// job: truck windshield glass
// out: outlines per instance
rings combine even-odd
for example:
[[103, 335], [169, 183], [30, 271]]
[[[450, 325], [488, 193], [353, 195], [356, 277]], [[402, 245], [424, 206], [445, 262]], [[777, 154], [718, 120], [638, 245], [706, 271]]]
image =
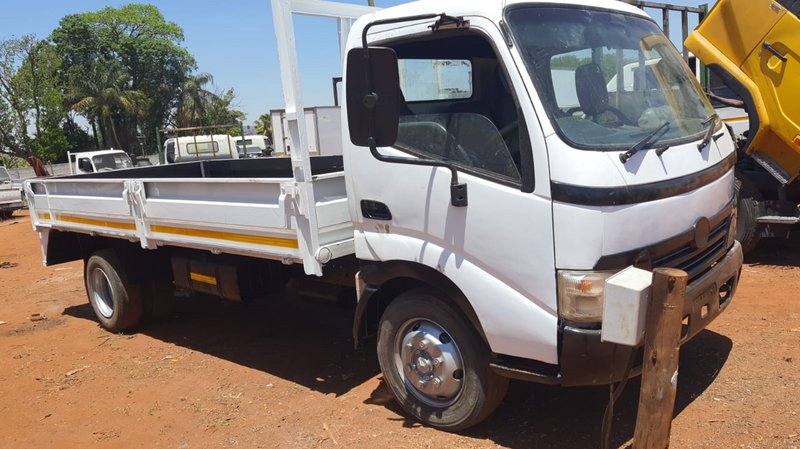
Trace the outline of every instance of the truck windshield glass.
[[0, 167], [0, 183], [10, 182], [10, 177], [5, 167]]
[[124, 154], [109, 154], [103, 155], [94, 156], [92, 159], [97, 171], [103, 171], [123, 169], [128, 168], [132, 168], [132, 163], [129, 157]]
[[666, 122], [673, 124], [650, 143], [662, 141], [696, 140], [705, 131], [703, 122], [713, 111], [700, 86], [676, 50], [654, 22], [637, 16], [592, 9], [521, 7], [508, 11], [508, 22], [550, 118], [559, 134], [575, 147], [594, 150], [626, 149]]

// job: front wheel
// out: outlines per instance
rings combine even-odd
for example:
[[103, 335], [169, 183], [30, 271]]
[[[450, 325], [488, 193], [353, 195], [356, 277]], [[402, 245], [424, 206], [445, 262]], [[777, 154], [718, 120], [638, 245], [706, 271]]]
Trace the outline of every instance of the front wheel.
[[756, 185], [750, 179], [738, 173], [734, 183], [734, 196], [737, 208], [737, 219], [736, 234], [735, 238], [741, 243], [743, 251], [746, 254], [753, 250], [757, 245], [760, 239], [757, 220], [759, 211], [759, 203], [763, 199]]
[[85, 283], [88, 297], [96, 316], [103, 327], [112, 332], [121, 332], [129, 329], [139, 324], [142, 318], [143, 307], [140, 289], [138, 285], [132, 285], [128, 282], [126, 273], [115, 252], [111, 248], [95, 252], [85, 263]]
[[405, 411], [421, 422], [447, 431], [459, 431], [474, 425], [486, 418], [501, 402], [507, 391], [508, 379], [495, 374], [490, 368], [491, 352], [474, 328], [462, 313], [440, 298], [437, 292], [427, 289], [416, 289], [401, 295], [390, 304], [382, 316], [378, 336], [378, 359], [386, 382]]

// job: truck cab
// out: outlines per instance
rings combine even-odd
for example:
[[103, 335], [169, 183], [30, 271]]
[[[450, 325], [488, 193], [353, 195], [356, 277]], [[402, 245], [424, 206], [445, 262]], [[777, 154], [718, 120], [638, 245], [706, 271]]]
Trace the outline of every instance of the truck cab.
[[210, 135], [204, 135], [182, 136], [175, 138], [169, 138], [164, 143], [165, 164], [170, 164], [195, 161], [224, 159], [239, 159], [240, 155], [236, 146], [235, 137], [224, 134], [214, 134]]
[[70, 169], [72, 174], [83, 174], [110, 171], [131, 168], [134, 166], [128, 154], [121, 150], [116, 150], [112, 148], [108, 150], [92, 151], [77, 153], [68, 153], [68, 159], [70, 163]]
[[[592, 385], [619, 380], [627, 359], [638, 351], [601, 341], [605, 278], [628, 266], [681, 268], [689, 275], [682, 340], [689, 340], [727, 307], [738, 282], [743, 253], [733, 237], [733, 166], [736, 159], [732, 138], [718, 119], [694, 76], [654, 21], [638, 9], [618, 2], [494, 2], [470, 3], [446, 1], [431, 11], [424, 2], [407, 4], [363, 17], [355, 24], [349, 38], [347, 65], [363, 60], [364, 44], [391, 50], [397, 58], [398, 86], [383, 84], [394, 68], [372, 61], [376, 98], [397, 97], [397, 139], [368, 151], [354, 137], [370, 115], [353, 114], [353, 109], [370, 102], [349, 91], [369, 92], [355, 80], [362, 67], [347, 69], [344, 128], [351, 131], [344, 148], [348, 196], [355, 227], [355, 255], [362, 260], [360, 304], [379, 298], [378, 317], [401, 276], [436, 285], [439, 295], [470, 319], [491, 353], [493, 374], [564, 385]], [[381, 337], [391, 339], [382, 366], [393, 391], [408, 412], [428, 422], [449, 426], [417, 411], [428, 406], [448, 408], [461, 390], [439, 396], [425, 382], [427, 373], [403, 366], [417, 365], [404, 351], [404, 342], [418, 337], [414, 325], [393, 327], [384, 316], [372, 322], [368, 312], [363, 326], [378, 335], [381, 358]], [[372, 117], [376, 143], [392, 124]], [[452, 196], [453, 186], [466, 185], [458, 205]], [[401, 16], [417, 17], [444, 11], [445, 15], [402, 22]], [[636, 74], [638, 82], [624, 83], [626, 70]], [[555, 76], [561, 71], [575, 72], [566, 82]], [[439, 340], [438, 352], [449, 347]]]

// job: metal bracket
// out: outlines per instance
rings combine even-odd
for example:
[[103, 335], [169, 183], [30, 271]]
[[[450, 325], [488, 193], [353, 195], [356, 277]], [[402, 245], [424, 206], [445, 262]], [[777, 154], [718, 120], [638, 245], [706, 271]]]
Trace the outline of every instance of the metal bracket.
[[765, 153], [757, 151], [752, 153], [751, 157], [778, 181], [783, 185], [785, 185], [792, 181], [797, 175], [792, 176], [773, 159]]

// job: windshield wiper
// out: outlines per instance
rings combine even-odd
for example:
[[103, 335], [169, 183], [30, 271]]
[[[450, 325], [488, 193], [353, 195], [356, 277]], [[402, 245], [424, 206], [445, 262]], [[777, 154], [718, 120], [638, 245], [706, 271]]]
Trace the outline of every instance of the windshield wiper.
[[698, 145], [697, 147], [700, 152], [709, 144], [712, 138], [714, 131], [716, 122], [717, 114], [713, 113], [705, 119], [702, 123], [704, 125], [711, 123], [711, 125], [708, 130], [702, 141]]
[[670, 125], [670, 122], [665, 122], [633, 146], [627, 151], [619, 156], [620, 161], [624, 164], [634, 155], [645, 147], [657, 134]]

